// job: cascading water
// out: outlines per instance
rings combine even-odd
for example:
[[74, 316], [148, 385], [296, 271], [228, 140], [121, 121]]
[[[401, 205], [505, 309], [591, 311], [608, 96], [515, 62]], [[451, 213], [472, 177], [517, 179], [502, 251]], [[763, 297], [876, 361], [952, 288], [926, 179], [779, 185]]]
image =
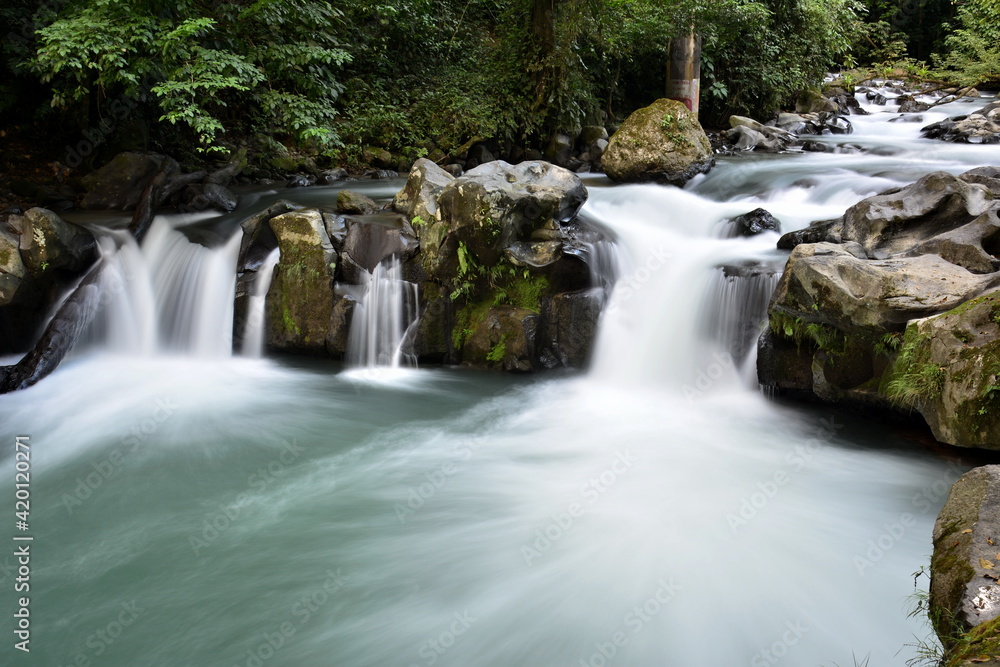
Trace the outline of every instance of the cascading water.
[[416, 322], [418, 302], [418, 285], [403, 280], [401, 263], [397, 257], [393, 256], [378, 264], [372, 272], [366, 276], [361, 297], [356, 306], [352, 317], [348, 343], [348, 362], [350, 366], [364, 368], [397, 368], [416, 365], [415, 357], [404, 350], [408, 339], [407, 334]]
[[[720, 221], [764, 206], [790, 231], [838, 215], [863, 197], [940, 168], [954, 172], [1000, 160], [1000, 147], [939, 144], [918, 139], [918, 125], [887, 122], [894, 113], [854, 118], [855, 135], [818, 141], [859, 143], [866, 151], [725, 160], [686, 190], [648, 185], [606, 188], [593, 176], [585, 214], [618, 240], [618, 277], [603, 318], [592, 371], [582, 376], [525, 378], [427, 368], [401, 382], [357, 384], [322, 362], [262, 362], [80, 356], [34, 388], [0, 398], [0, 440], [32, 436], [33, 532], [32, 627], [38, 640], [26, 664], [195, 665], [381, 667], [388, 664], [467, 667], [793, 665], [868, 664], [901, 667], [917, 653], [909, 644], [931, 632], [918, 620], [905, 617], [915, 571], [927, 564], [935, 515], [964, 466], [947, 463], [888, 425], [850, 420], [825, 410], [772, 404], [745, 386], [733, 357], [734, 341], [748, 337], [743, 317], [722, 318], [723, 301], [753, 300], [767, 289], [749, 278], [729, 283], [724, 268], [781, 263], [773, 232], [750, 238], [717, 239]], [[169, 282], [155, 277], [189, 251], [165, 238], [144, 248], [153, 298], [162, 300], [166, 281], [180, 287], [229, 249], [201, 253]], [[0, 493], [13, 496], [13, 463], [7, 458]], [[958, 105], [924, 114], [926, 123], [970, 107]], [[124, 604], [139, 610], [127, 628], [118, 623]], [[212, 290], [229, 291], [233, 264]], [[121, 630], [112, 643], [99, 640], [110, 626]], [[12, 617], [5, 615], [0, 630], [12, 637]], [[215, 313], [223, 332], [230, 315]]]
[[264, 320], [265, 314], [266, 297], [272, 281], [274, 270], [280, 260], [280, 248], [275, 248], [268, 255], [257, 270], [257, 274], [247, 306], [247, 319], [244, 327], [242, 352], [245, 357], [259, 358], [263, 355], [265, 324]]

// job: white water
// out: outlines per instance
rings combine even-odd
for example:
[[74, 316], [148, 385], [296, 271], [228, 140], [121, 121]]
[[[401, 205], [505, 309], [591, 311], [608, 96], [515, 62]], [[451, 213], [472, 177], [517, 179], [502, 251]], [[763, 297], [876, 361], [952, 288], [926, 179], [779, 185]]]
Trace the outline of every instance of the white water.
[[264, 345], [266, 297], [273, 278], [274, 270], [280, 260], [280, 248], [275, 248], [267, 256], [257, 271], [257, 275], [247, 305], [247, 319], [244, 327], [243, 338], [243, 355], [252, 358], [260, 358], [263, 353]]
[[[790, 229], [836, 215], [867, 194], [905, 183], [936, 167], [954, 171], [1000, 161], [1000, 148], [939, 145], [917, 139], [918, 124], [890, 139], [887, 115], [854, 119], [857, 135], [824, 140], [893, 145], [894, 155], [809, 155], [725, 161], [686, 191], [656, 186], [607, 187], [593, 177], [587, 214], [620, 237], [619, 278], [605, 313], [592, 372], [577, 377], [524, 379], [449, 370], [424, 370], [381, 384], [359, 384], [318, 360], [284, 365], [265, 360], [84, 355], [30, 390], [0, 398], [0, 438], [29, 433], [34, 444], [32, 517], [38, 548], [33, 581], [33, 622], [39, 644], [24, 664], [64, 665], [81, 655], [101, 665], [278, 665], [543, 667], [613, 664], [641, 667], [726, 665], [851, 665], [853, 654], [873, 665], [903, 665], [915, 652], [905, 644], [930, 633], [925, 624], [906, 617], [914, 572], [929, 561], [931, 525], [951, 482], [963, 471], [921, 450], [918, 440], [877, 423], [848, 421], [825, 410], [774, 405], [749, 388], [732, 358], [732, 335], [705, 331], [721, 310], [704, 295], [720, 291], [719, 265], [780, 261], [773, 233], [747, 239], [716, 239], [721, 220], [764, 205]], [[144, 247], [154, 299], [192, 304], [187, 327], [157, 340], [198, 342], [202, 314], [224, 333], [232, 315], [198, 307], [201, 290], [229, 294], [232, 279], [207, 268], [231, 251], [188, 249], [164, 229]], [[98, 655], [93, 639], [133, 599], [145, 611]], [[188, 265], [170, 273], [187, 297], [163, 295], [165, 265]], [[286, 623], [295, 631], [267, 654], [267, 640]], [[329, 570], [342, 572], [344, 583], [325, 589]], [[324, 601], [304, 618], [302, 598]], [[12, 496], [12, 474], [3, 475], [0, 492]], [[216, 281], [185, 287], [195, 274]]]
[[347, 350], [348, 362], [351, 366], [369, 369], [382, 368], [397, 369], [403, 366], [416, 366], [416, 361], [412, 354], [405, 353], [404, 346], [407, 341], [407, 333], [417, 321], [418, 285], [403, 280], [401, 262], [394, 255], [380, 263], [370, 274], [366, 274], [361, 297], [355, 308], [351, 323]]

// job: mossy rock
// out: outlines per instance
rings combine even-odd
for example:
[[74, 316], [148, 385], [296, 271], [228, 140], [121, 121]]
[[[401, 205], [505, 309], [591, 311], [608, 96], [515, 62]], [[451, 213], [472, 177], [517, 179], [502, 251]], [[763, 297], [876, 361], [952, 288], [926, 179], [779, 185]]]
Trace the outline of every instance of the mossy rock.
[[333, 274], [336, 264], [336, 256], [325, 228], [322, 213], [314, 208], [277, 215], [268, 222], [277, 239], [281, 255], [266, 301], [266, 319], [269, 345], [274, 348], [317, 354], [325, 353], [331, 315], [334, 305]]
[[984, 641], [983, 630], [990, 630], [993, 648], [988, 649], [981, 644], [972, 650], [972, 655], [989, 654], [997, 655], [996, 623], [1000, 613], [1000, 589], [995, 578], [998, 552], [997, 538], [1000, 534], [1000, 465], [978, 467], [967, 473], [954, 484], [947, 500], [936, 521], [933, 534], [934, 549], [931, 564], [930, 617], [944, 646], [959, 654], [970, 648], [969, 631], [979, 631], [978, 638]]
[[710, 143], [697, 118], [683, 103], [674, 100], [660, 99], [647, 107], [638, 110], [628, 117], [611, 139], [602, 159], [604, 170], [612, 180], [623, 182], [658, 182], [680, 186], [698, 174], [708, 172], [715, 163]]
[[495, 368], [515, 372], [529, 372], [535, 369], [535, 347], [539, 316], [536, 312], [526, 309], [513, 306], [495, 306], [489, 308], [480, 321], [471, 323], [474, 327], [462, 350], [463, 362], [480, 367]]

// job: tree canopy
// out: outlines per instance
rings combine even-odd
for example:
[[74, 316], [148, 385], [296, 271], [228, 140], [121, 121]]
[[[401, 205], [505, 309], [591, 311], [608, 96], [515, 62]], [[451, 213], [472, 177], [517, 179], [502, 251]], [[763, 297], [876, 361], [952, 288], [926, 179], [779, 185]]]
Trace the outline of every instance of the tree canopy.
[[14, 27], [0, 46], [4, 76], [0, 85], [0, 111], [6, 123], [30, 120], [61, 126], [94, 127], [117, 104], [135, 108], [161, 145], [186, 143], [208, 152], [249, 136], [304, 147], [348, 160], [359, 159], [370, 145], [417, 157], [433, 146], [449, 150], [476, 138], [536, 144], [556, 130], [576, 130], [587, 124], [614, 124], [634, 109], [663, 95], [669, 39], [695, 30], [703, 36], [703, 116], [710, 123], [734, 112], [762, 116], [792, 102], [801, 90], [817, 85], [830, 68], [880, 59], [935, 53], [941, 70], [967, 82], [997, 79], [1000, 2], [991, 0], [877, 0], [332, 0], [176, 0], [48, 0], [41, 4], [15, 0], [0, 8], [0, 19]]

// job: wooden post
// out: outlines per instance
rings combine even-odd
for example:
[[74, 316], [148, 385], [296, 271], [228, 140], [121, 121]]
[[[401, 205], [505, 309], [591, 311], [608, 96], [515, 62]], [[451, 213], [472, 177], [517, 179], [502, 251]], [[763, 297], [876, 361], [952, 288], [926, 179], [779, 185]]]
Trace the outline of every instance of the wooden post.
[[693, 112], [697, 115], [699, 109], [701, 37], [693, 32], [688, 35], [671, 40], [669, 48], [669, 59], [667, 69], [667, 84], [666, 97], [682, 102]]

